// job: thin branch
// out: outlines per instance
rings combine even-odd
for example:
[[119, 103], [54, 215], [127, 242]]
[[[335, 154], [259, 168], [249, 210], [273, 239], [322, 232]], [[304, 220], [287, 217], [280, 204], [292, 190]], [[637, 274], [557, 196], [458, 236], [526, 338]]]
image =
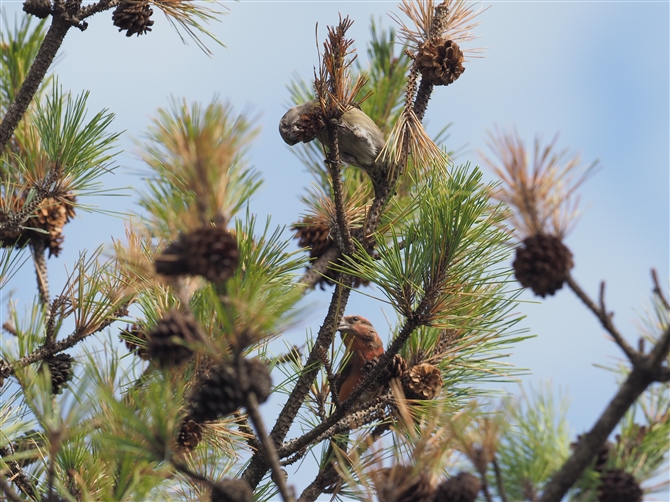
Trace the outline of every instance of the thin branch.
[[660, 286], [660, 282], [658, 278], [657, 271], [652, 267], [651, 272], [652, 278], [654, 285], [653, 291], [658, 297], [661, 302], [666, 309], [666, 310], [670, 310], [670, 304], [667, 298], [664, 294]]
[[30, 246], [36, 273], [39, 298], [42, 305], [46, 308], [50, 304], [49, 294], [48, 271], [45, 254], [45, 243], [43, 239], [39, 238], [31, 238]]
[[502, 502], [507, 502], [506, 492], [505, 491], [502, 477], [500, 468], [494, 456], [492, 462], [494, 469], [496, 480], [498, 492]]
[[119, 5], [121, 0], [100, 0], [99, 2], [86, 6], [80, 9], [77, 17], [82, 20], [87, 18], [95, 14], [115, 7]]
[[642, 356], [630, 346], [613, 324], [611, 319], [611, 315], [607, 313], [604, 303], [604, 281], [601, 285], [600, 299], [601, 307], [597, 306], [575, 281], [569, 273], [566, 282], [573, 291], [582, 301], [596, 316], [600, 321], [602, 325], [613, 338], [617, 344], [624, 352], [633, 365], [639, 364]]
[[214, 487], [214, 482], [203, 476], [193, 471], [187, 466], [173, 459], [172, 458], [171, 462], [174, 467], [181, 473], [186, 475], [193, 480], [197, 482], [205, 485], [209, 487]]
[[[76, 330], [70, 335], [64, 339], [50, 345], [44, 345], [40, 347], [32, 353], [25, 356], [11, 363], [12, 368], [7, 375], [13, 375], [16, 367], [24, 367], [47, 358], [70, 348], [89, 336], [99, 332], [112, 324], [116, 319], [116, 315], [111, 315], [109, 318], [102, 322], [98, 328], [92, 332], [80, 331]], [[125, 306], [120, 308], [117, 312], [125, 311]]]
[[29, 71], [17, 94], [15, 99], [9, 107], [0, 124], [0, 152], [4, 150], [13, 133], [33, 99], [56, 55], [69, 29], [72, 25], [59, 15], [54, 15], [52, 23], [31, 66]]
[[0, 488], [11, 502], [23, 502], [19, 495], [13, 490], [7, 481], [2, 472], [0, 472]]
[[337, 409], [340, 405], [338, 393], [335, 385], [336, 381], [335, 375], [333, 374], [331, 365], [329, 360], [327, 354], [326, 350], [322, 348], [318, 354], [323, 365], [325, 369], [328, 380], [331, 393], [331, 398]]
[[300, 283], [305, 285], [309, 288], [313, 288], [325, 275], [330, 263], [338, 260], [341, 255], [341, 252], [337, 245], [332, 245], [324, 254], [314, 261], [312, 265], [303, 276], [300, 281]]
[[[23, 470], [16, 461], [10, 460], [12, 461], [6, 461], [6, 465], [9, 467], [10, 479], [19, 489], [22, 493], [30, 499], [35, 500], [36, 496], [35, 490], [33, 484]], [[12, 452], [7, 446], [0, 448], [0, 456], [5, 457], [11, 455]]]

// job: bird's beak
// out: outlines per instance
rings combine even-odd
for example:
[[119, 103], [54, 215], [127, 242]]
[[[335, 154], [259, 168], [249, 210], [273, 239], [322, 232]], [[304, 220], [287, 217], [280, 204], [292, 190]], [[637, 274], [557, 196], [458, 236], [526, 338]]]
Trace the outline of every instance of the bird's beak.
[[337, 330], [341, 332], [341, 333], [345, 333], [351, 330], [351, 327], [349, 323], [343, 318], [344, 319], [341, 319], [339, 324], [337, 328]]

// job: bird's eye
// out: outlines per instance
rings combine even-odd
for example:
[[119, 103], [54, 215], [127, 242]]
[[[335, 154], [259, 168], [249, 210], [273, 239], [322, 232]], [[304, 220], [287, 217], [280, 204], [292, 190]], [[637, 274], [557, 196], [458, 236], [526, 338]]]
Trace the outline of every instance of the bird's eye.
[[355, 322], [359, 322], [360, 320], [360, 318], [356, 316], [354, 316], [353, 318], [352, 316], [352, 321]]

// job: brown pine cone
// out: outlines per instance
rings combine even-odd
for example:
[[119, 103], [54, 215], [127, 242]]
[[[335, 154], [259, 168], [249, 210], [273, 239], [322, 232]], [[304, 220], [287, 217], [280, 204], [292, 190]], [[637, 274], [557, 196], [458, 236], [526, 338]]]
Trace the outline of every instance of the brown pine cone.
[[[1, 247], [14, 247], [19, 248], [24, 246], [32, 239], [38, 239], [44, 241], [46, 247], [49, 251], [49, 256], [59, 256], [64, 238], [62, 234], [63, 228], [75, 215], [73, 204], [77, 200], [73, 194], [67, 194], [59, 199], [53, 198], [47, 198], [39, 205], [32, 216], [24, 224], [26, 228], [12, 232], [0, 231]], [[20, 210], [23, 206], [23, 201], [19, 200], [16, 208]], [[0, 216], [0, 222], [5, 221], [6, 217]], [[14, 201], [18, 201], [15, 196]]]
[[572, 253], [561, 241], [558, 237], [542, 234], [538, 234], [529, 237], [524, 240], [521, 246], [516, 249], [516, 257], [513, 264], [515, 276], [522, 286], [531, 288], [536, 295], [544, 297], [548, 294], [553, 295], [557, 290], [562, 288], [564, 282], [567, 278], [570, 270], [574, 265]]
[[450, 40], [442, 39], [434, 40], [430, 39], [422, 44], [419, 49], [416, 61], [423, 78], [429, 83], [435, 85], [449, 85], [459, 78], [465, 69], [463, 65], [464, 57], [462, 52], [457, 44]]
[[435, 495], [434, 502], [474, 502], [481, 488], [481, 483], [479, 479], [472, 474], [465, 472], [460, 472], [457, 476], [451, 477], [440, 484], [437, 489]]
[[203, 336], [197, 320], [190, 314], [175, 310], [170, 310], [147, 335], [147, 353], [150, 359], [154, 360], [163, 368], [180, 365], [189, 360], [193, 355], [193, 350], [189, 345], [202, 340]]
[[397, 464], [392, 467], [379, 470], [374, 475], [375, 485], [379, 502], [432, 502], [435, 490], [428, 473], [424, 471], [413, 473], [413, 467]]
[[126, 36], [129, 37], [134, 34], [141, 35], [152, 31], [151, 27], [155, 22], [150, 19], [153, 12], [148, 1], [144, 0], [135, 1], [129, 0], [123, 0], [116, 8], [113, 14], [113, 24], [119, 28], [119, 32], [127, 30]]
[[[190, 399], [191, 405], [190, 418], [199, 423], [214, 420], [232, 413], [245, 404], [245, 395], [239, 381], [237, 370], [232, 364], [225, 364], [213, 370], [209, 376], [193, 394]], [[271, 379], [267, 365], [257, 359], [245, 360], [249, 388], [257, 397], [259, 403], [265, 402], [271, 393]]]
[[600, 484], [598, 488], [598, 502], [642, 502], [643, 492], [636, 480], [635, 477], [620, 469], [610, 469], [601, 475]]
[[183, 235], [176, 241], [169, 245], [155, 261], [155, 268], [157, 273], [169, 276], [189, 274], [202, 276], [209, 281], [215, 283], [224, 282], [233, 275], [239, 263], [239, 251], [235, 237], [227, 228], [207, 225]]
[[413, 367], [403, 375], [402, 382], [405, 395], [408, 399], [418, 399], [425, 400], [432, 399], [440, 392], [443, 383], [440, 370], [436, 367], [427, 363], [423, 363]]
[[212, 489], [211, 498], [211, 502], [253, 502], [253, 493], [247, 482], [241, 479], [224, 479], [224, 480], [214, 485]]
[[[310, 248], [309, 254], [312, 262], [321, 257], [335, 243], [332, 237], [330, 237], [330, 228], [326, 222], [312, 216], [307, 216], [299, 222], [293, 224], [291, 228], [295, 233], [294, 238], [298, 240], [299, 247], [306, 247]], [[329, 268], [316, 284], [324, 290], [326, 285], [333, 285], [338, 273]], [[354, 278], [353, 288], [369, 285], [369, 281], [363, 280], [359, 278]]]
[[119, 337], [124, 341], [127, 348], [130, 352], [132, 352], [142, 360], [149, 360], [150, 358], [147, 348], [147, 335], [140, 325], [136, 324], [131, 325], [127, 325], [126, 330], [122, 330]]
[[182, 424], [177, 440], [178, 445], [188, 451], [192, 451], [202, 440], [202, 426], [188, 416]]
[[27, 13], [31, 14], [41, 19], [47, 18], [50, 13], [52, 9], [51, 2], [48, 0], [26, 0], [23, 5], [23, 10]]
[[61, 353], [45, 359], [42, 363], [47, 365], [51, 374], [52, 388], [52, 393], [55, 395], [61, 393], [63, 389], [67, 387], [69, 381], [73, 378], [74, 372], [72, 368], [72, 363], [73, 359], [69, 354]]

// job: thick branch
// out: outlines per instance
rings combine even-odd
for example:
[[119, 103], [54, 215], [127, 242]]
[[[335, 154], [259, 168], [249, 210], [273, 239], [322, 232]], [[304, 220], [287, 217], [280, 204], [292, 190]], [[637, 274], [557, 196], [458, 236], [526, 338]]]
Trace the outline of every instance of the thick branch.
[[34, 97], [56, 55], [71, 24], [56, 14], [47, 33], [24, 81], [19, 90], [13, 103], [9, 106], [0, 126], [0, 152], [4, 151], [5, 147]]
[[[16, 461], [6, 461], [11, 480], [18, 487], [20, 491], [30, 499], [36, 499], [36, 494], [32, 483], [26, 474]], [[5, 447], [0, 448], [0, 456], [5, 457], [13, 454], [9, 447], [5, 446]]]
[[336, 211], [336, 216], [338, 232], [341, 241], [340, 245], [346, 254], [353, 255], [354, 248], [348, 223], [345, 215], [343, 187], [340, 170], [340, 159], [338, 129], [338, 120], [333, 119], [326, 124], [330, 146], [328, 157], [326, 161], [331, 178], [333, 191], [333, 195]]
[[23, 502], [19, 496], [11, 487], [4, 476], [0, 471], [0, 488], [7, 497], [11, 502]]
[[559, 502], [578, 479], [602, 446], [610, 434], [630, 407], [654, 380], [660, 369], [663, 360], [667, 357], [670, 346], [670, 329], [667, 329], [662, 335], [649, 356], [644, 358], [641, 363], [635, 366], [624, 383], [589, 433], [583, 436], [572, 455], [564, 464], [547, 485], [539, 502]]
[[640, 362], [642, 356], [630, 346], [613, 324], [610, 316], [604, 307], [603, 292], [604, 286], [601, 286], [601, 307], [597, 306], [575, 281], [571, 275], [568, 275], [566, 282], [574, 292], [582, 301], [596, 316], [600, 321], [602, 325], [613, 338], [617, 344], [624, 352], [628, 358], [634, 365]]
[[[326, 317], [320, 329], [305, 367], [299, 377], [269, 436], [275, 444], [280, 444], [286, 436], [305, 398], [309, 392], [313, 381], [319, 371], [321, 363], [319, 356], [319, 351], [328, 347], [332, 343], [337, 325], [345, 309], [349, 296], [352, 281], [351, 277], [343, 275], [335, 288]], [[242, 476], [254, 490], [267, 471], [268, 467], [262, 456], [257, 451]]]

